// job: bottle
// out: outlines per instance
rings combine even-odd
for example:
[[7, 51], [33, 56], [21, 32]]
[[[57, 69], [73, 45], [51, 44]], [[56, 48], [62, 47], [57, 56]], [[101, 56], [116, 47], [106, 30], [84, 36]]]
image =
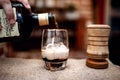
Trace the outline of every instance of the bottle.
[[12, 4], [13, 10], [15, 15], [16, 21], [16, 22], [11, 28], [11, 25], [9, 25], [7, 20], [6, 17], [6, 16], [2, 8], [0, 10], [0, 23], [2, 27], [2, 29], [0, 31], [0, 42], [7, 41], [9, 41], [17, 39], [24, 39], [29, 37], [34, 27], [38, 26], [42, 27], [40, 26], [51, 26], [48, 28], [52, 27], [50, 28], [55, 28], [52, 26], [55, 26], [55, 16], [51, 13], [45, 13], [37, 14], [33, 13], [29, 10], [28, 10], [24, 7], [22, 3], [15, 1], [13, 1]]

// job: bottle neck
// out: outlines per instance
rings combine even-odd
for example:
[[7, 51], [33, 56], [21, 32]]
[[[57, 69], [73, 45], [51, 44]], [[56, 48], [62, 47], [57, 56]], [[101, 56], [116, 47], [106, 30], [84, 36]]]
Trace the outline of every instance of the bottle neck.
[[55, 16], [51, 13], [41, 13], [43, 14], [38, 14], [38, 18], [39, 26], [43, 26], [47, 25], [51, 26], [55, 26]]
[[55, 17], [55, 15], [51, 13], [48, 14], [49, 20], [49, 25], [54, 27], [58, 27]]
[[41, 13], [43, 14], [38, 14], [38, 18], [39, 26], [49, 25], [49, 15], [48, 17], [49, 13]]

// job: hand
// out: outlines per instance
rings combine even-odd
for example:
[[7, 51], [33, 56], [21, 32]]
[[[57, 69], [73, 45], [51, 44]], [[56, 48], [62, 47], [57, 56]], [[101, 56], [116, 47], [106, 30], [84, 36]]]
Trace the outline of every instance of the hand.
[[[15, 19], [13, 12], [12, 7], [10, 0], [5, 0], [0, 0], [0, 4], [3, 8], [3, 10], [4, 10], [10, 25], [14, 24], [16, 22]], [[23, 3], [24, 6], [28, 9], [30, 9], [30, 6], [28, 0], [11, 0], [12, 1], [18, 1], [22, 3]]]
[[[0, 0], [0, 6], [2, 6], [2, 7], [5, 12], [5, 13], [10, 25], [14, 24], [16, 22], [13, 12], [12, 6], [10, 0], [5, 0]], [[18, 1], [22, 3], [25, 7], [25, 8], [30, 9], [30, 4], [29, 6], [28, 0], [11, 0], [12, 1]], [[1, 22], [0, 21], [0, 31], [2, 28]], [[0, 52], [0, 56], [4, 53]], [[1, 51], [1, 50], [0, 49], [0, 51]]]

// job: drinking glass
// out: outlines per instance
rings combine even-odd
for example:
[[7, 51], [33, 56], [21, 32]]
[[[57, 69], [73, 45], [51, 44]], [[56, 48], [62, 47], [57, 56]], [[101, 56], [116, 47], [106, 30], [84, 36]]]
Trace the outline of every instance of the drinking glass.
[[43, 29], [42, 38], [41, 49], [41, 53], [43, 60], [45, 63], [45, 68], [48, 70], [54, 71], [59, 70], [65, 69], [67, 60], [69, 55], [69, 49], [68, 45], [69, 47], [68, 40], [68, 33], [66, 29], [45, 29], [44, 31]]

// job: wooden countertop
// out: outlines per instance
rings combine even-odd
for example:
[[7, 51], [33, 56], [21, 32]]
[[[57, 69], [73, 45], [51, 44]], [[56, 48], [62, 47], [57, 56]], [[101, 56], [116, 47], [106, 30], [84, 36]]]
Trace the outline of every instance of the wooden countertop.
[[0, 58], [0, 80], [120, 80], [120, 66], [114, 65], [109, 61], [109, 67], [106, 69], [95, 69], [87, 67], [85, 64], [86, 59], [68, 59], [67, 63], [67, 67], [63, 70], [59, 71], [52, 71], [54, 72], [49, 71], [44, 68], [44, 62], [40, 59], [29, 59], [7, 58]]

